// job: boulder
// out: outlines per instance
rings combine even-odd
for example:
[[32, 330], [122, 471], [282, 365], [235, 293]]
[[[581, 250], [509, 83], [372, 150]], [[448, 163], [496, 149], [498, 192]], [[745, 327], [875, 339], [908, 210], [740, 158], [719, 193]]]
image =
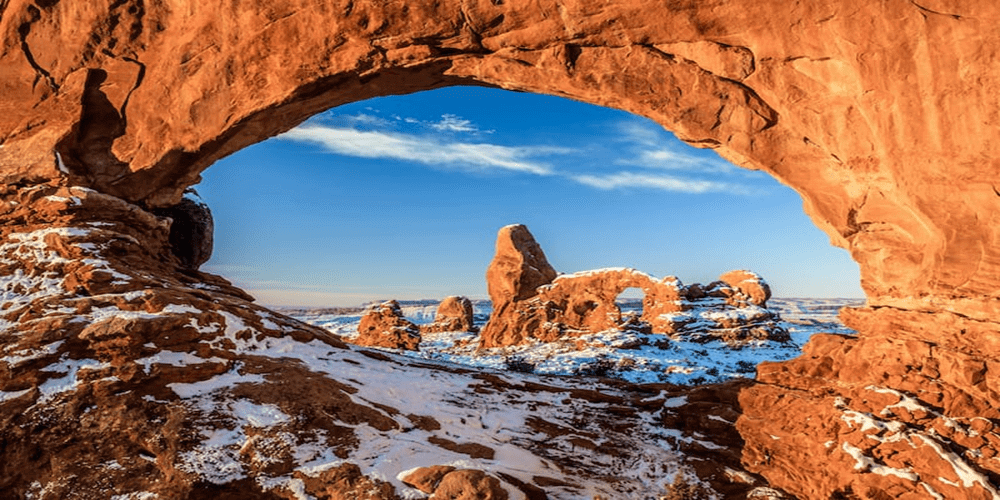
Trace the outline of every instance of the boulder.
[[436, 465], [434, 466], [418, 468], [400, 479], [404, 483], [428, 494], [433, 494], [438, 487], [444, 477], [457, 469], [453, 466]]
[[509, 496], [498, 479], [479, 470], [463, 469], [450, 472], [443, 477], [430, 499], [435, 500], [507, 500]]
[[766, 302], [771, 296], [771, 291], [769, 285], [760, 276], [753, 272], [745, 270], [735, 270], [726, 273], [720, 276], [719, 280], [728, 285], [736, 292], [728, 297], [732, 305], [751, 304], [766, 308]]
[[504, 227], [499, 230], [496, 241], [494, 256], [486, 272], [487, 289], [494, 306], [525, 300], [536, 295], [538, 287], [550, 283], [558, 275], [548, 262], [544, 253], [526, 226], [518, 224]]
[[472, 302], [467, 297], [451, 296], [446, 298], [440, 303], [436, 312], [434, 322], [432, 323], [420, 326], [420, 333], [455, 332], [470, 332], [475, 331], [474, 322], [474, 314]]
[[393, 299], [370, 307], [361, 318], [358, 328], [359, 335], [353, 339], [348, 340], [362, 346], [409, 350], [419, 350], [420, 336], [420, 330], [414, 323], [405, 319], [398, 302]]

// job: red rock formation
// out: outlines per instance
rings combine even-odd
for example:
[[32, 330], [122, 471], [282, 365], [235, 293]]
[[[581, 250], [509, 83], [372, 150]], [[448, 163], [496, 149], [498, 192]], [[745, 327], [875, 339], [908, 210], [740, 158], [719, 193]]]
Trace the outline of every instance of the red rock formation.
[[[943, 498], [1000, 499], [1000, 434], [996, 424], [1000, 416], [997, 403], [998, 386], [995, 374], [1000, 365], [977, 355], [968, 343], [971, 338], [990, 339], [982, 348], [997, 349], [989, 325], [950, 314], [926, 315], [919, 330], [913, 330], [914, 318], [900, 317], [898, 311], [890, 308], [859, 313], [849, 310], [841, 314], [847, 324], [866, 333], [858, 337], [815, 335], [797, 360], [781, 363], [763, 363], [757, 368], [760, 384], [747, 388], [739, 398], [745, 413], [737, 425], [747, 442], [743, 458], [749, 469], [764, 473], [773, 483], [804, 498], [856, 497], [861, 498]], [[939, 336], [936, 343], [922, 340], [927, 328], [956, 334]], [[773, 425], [777, 415], [782, 427]], [[802, 482], [800, 474], [813, 478]]]
[[497, 236], [494, 258], [487, 270], [486, 275], [488, 292], [493, 304], [501, 304], [528, 299], [534, 296], [538, 287], [550, 283], [556, 277], [557, 273], [548, 262], [543, 251], [527, 228], [522, 225], [511, 225], [500, 229]]
[[197, 269], [211, 258], [214, 241], [214, 222], [209, 207], [192, 189], [185, 192], [184, 198], [177, 204], [171, 207], [153, 211], [157, 215], [170, 218], [170, 239], [171, 251], [180, 261], [183, 266], [190, 269]]
[[413, 487], [425, 493], [430, 494], [434, 493], [444, 476], [457, 469], [456, 467], [450, 466], [434, 465], [436, 466], [422, 467], [413, 471], [409, 474], [401, 479], [404, 483]]
[[499, 480], [478, 470], [464, 469], [459, 470], [451, 466], [432, 466], [418, 469], [412, 472], [401, 481], [431, 495], [430, 499], [504, 500], [508, 498], [508, 493], [502, 488]]
[[[487, 272], [487, 284], [494, 302], [491, 317], [482, 330], [480, 344], [483, 348], [504, 347], [532, 341], [553, 342], [565, 336], [619, 329], [631, 329], [707, 341], [717, 337], [736, 345], [754, 339], [788, 340], [788, 333], [777, 325], [778, 315], [764, 308], [770, 295], [770, 288], [757, 274], [747, 271], [734, 271], [724, 274], [719, 281], [706, 287], [696, 284], [686, 288], [673, 276], [658, 280], [647, 274], [628, 268], [603, 269], [559, 276], [536, 287], [534, 291], [528, 290], [520, 273], [500, 270], [525, 268], [509, 263], [534, 262], [542, 250], [524, 225], [503, 227], [498, 234], [495, 256]], [[644, 294], [642, 315], [638, 317], [623, 315], [615, 299], [628, 288], [640, 288]], [[511, 245], [511, 228], [516, 228], [521, 245]], [[543, 259], [541, 265], [551, 268]]]
[[506, 490], [502, 488], [499, 480], [478, 470], [463, 469], [450, 472], [443, 477], [430, 499], [435, 500], [507, 500], [509, 496]]
[[363, 346], [410, 350], [419, 350], [420, 336], [420, 330], [415, 324], [404, 318], [398, 302], [391, 300], [383, 303], [371, 306], [362, 317], [358, 326], [359, 335], [350, 341], [355, 344]]
[[727, 301], [732, 305], [738, 306], [748, 304], [766, 307], [766, 302], [771, 296], [771, 291], [769, 286], [758, 274], [745, 270], [734, 270], [720, 276], [719, 280], [730, 286], [728, 287], [735, 292], [727, 296]]
[[216, 159], [291, 127], [328, 107], [369, 97], [468, 83], [560, 95], [649, 116], [692, 144], [714, 148], [739, 165], [768, 171], [803, 194], [805, 209], [835, 244], [849, 248], [860, 266], [872, 304], [914, 310], [947, 310], [985, 320], [996, 316], [998, 253], [992, 216], [1000, 204], [992, 188], [998, 115], [990, 98], [997, 83], [989, 48], [1000, 41], [990, 27], [1000, 16], [1000, 7], [987, 2], [957, 4], [948, 1], [871, 3], [840, 0], [795, 9], [778, 0], [693, 4], [676, 9], [632, 0], [618, 0], [598, 10], [587, 4], [476, 4], [473, 8], [455, 0], [418, 6], [352, 1], [346, 9], [323, 8], [313, 0], [248, 5], [221, 20], [216, 4], [186, 0], [154, 5], [132, 0], [107, 5], [13, 0], [5, 3], [0, 29], [3, 34], [0, 128], [0, 180], [21, 184], [48, 181], [86, 186], [151, 206], [169, 206]]
[[[825, 356], [791, 362], [781, 386], [767, 372], [745, 400], [748, 460], [766, 476], [805, 497], [826, 492], [873, 498], [904, 495], [930, 497], [940, 470], [912, 464], [920, 480], [909, 482], [878, 467], [887, 453], [848, 443], [820, 449], [823, 432], [805, 437], [801, 448], [777, 446], [771, 437], [808, 420], [829, 435], [848, 425], [819, 395], [838, 395], [855, 409], [858, 388], [874, 380], [953, 420], [998, 407], [995, 340], [1000, 334], [1000, 199], [996, 183], [1000, 166], [1000, 77], [996, 71], [1000, 5], [984, 1], [923, 0], [788, 2], [781, 0], [658, 3], [617, 0], [606, 2], [401, 2], [285, 0], [227, 5], [199, 0], [92, 2], [11, 0], [0, 3], [0, 173], [8, 200], [20, 199], [54, 214], [32, 195], [37, 186], [84, 186], [145, 207], [170, 207], [214, 160], [289, 128], [329, 107], [370, 97], [469, 83], [560, 95], [648, 116], [692, 144], [712, 148], [740, 166], [767, 171], [799, 192], [811, 219], [859, 263], [869, 306], [844, 315], [862, 334]], [[172, 268], [180, 262], [157, 249], [167, 245], [165, 224], [128, 209], [95, 212], [92, 218], [42, 217], [12, 209], [6, 232], [30, 238], [21, 258], [6, 264], [11, 290], [31, 290], [55, 309], [77, 307], [75, 289], [139, 292], [138, 283], [149, 284], [153, 297], [171, 296], [162, 283], [185, 287], [183, 297], [211, 296]], [[80, 229], [85, 222], [109, 223], [120, 237], [99, 237], [117, 255], [113, 274], [76, 259], [35, 261], [27, 255], [43, 244], [73, 254], [73, 233], [33, 233], [44, 228]], [[5, 321], [46, 323], [31, 335], [77, 338], [76, 325], [13, 299]], [[142, 318], [134, 309], [130, 328], [106, 325], [123, 337], [108, 344], [125, 345], [154, 331], [193, 334], [182, 325], [136, 326], [176, 320]], [[50, 445], [69, 438], [46, 434], [77, 425], [79, 412], [68, 411], [32, 437]], [[0, 390], [34, 391], [50, 377], [28, 370]], [[974, 448], [961, 438], [936, 443], [956, 456], [992, 453], [996, 445]], [[955, 498], [991, 496], [975, 481], [948, 475], [960, 486], [947, 492]], [[38, 474], [36, 465], [7, 461], [4, 478]], [[996, 475], [974, 456], [969, 470], [997, 481]], [[916, 366], [958, 378], [941, 386]], [[69, 460], [65, 477], [93, 478]], [[241, 315], [243, 303], [221, 301], [226, 314]], [[125, 228], [105, 216], [135, 218], [136, 228]], [[140, 432], [142, 417], [130, 428], [112, 430], [117, 436]], [[866, 365], [869, 356], [884, 356], [886, 367]], [[68, 289], [45, 296], [52, 282]], [[761, 420], [778, 403], [791, 405]], [[38, 451], [40, 457], [52, 457], [49, 445]], [[5, 421], [5, 433], [21, 428]], [[24, 339], [7, 339], [10, 350]], [[133, 479], [147, 471], [129, 469]]]
[[467, 297], [450, 296], [441, 301], [436, 312], [435, 319], [433, 323], [420, 326], [420, 333], [454, 332], [469, 332], [477, 330], [473, 324], [474, 318], [474, 314], [472, 302]]

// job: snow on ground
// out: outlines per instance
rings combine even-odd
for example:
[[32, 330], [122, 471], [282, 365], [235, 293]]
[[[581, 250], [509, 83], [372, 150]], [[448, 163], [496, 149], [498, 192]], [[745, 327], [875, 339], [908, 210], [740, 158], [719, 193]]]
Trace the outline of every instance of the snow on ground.
[[[294, 419], [276, 407], [228, 397], [226, 389], [242, 384], [263, 384], [263, 376], [244, 372], [239, 363], [227, 372], [199, 382], [168, 384], [187, 406], [206, 416], [199, 430], [203, 439], [197, 447], [183, 453], [178, 468], [220, 485], [249, 476], [239, 454], [254, 447], [258, 439], [269, 439], [289, 450], [297, 470], [311, 476], [348, 462], [357, 464], [365, 475], [392, 483], [405, 499], [425, 497], [399, 480], [401, 473], [416, 467], [442, 465], [508, 473], [526, 482], [538, 476], [555, 479], [550, 498], [587, 498], [614, 493], [599, 474], [581, 476], [579, 471], [566, 471], [550, 457], [568, 454], [579, 469], [603, 471], [619, 478], [613, 486], [641, 498], [663, 491], [679, 473], [684, 475], [674, 443], [678, 437], [657, 427], [655, 415], [639, 420], [644, 438], [628, 444], [629, 457], [596, 454], [581, 456], [572, 446], [571, 435], [552, 438], [533, 429], [528, 420], [534, 418], [570, 429], [584, 410], [575, 406], [579, 404], [591, 409], [609, 404], [570, 400], [570, 390], [591, 384], [567, 382], [565, 389], [551, 392], [513, 388], [502, 393], [476, 390], [479, 380], [462, 373], [434, 369], [414, 358], [396, 357], [395, 362], [371, 363], [369, 357], [355, 350], [334, 349], [318, 340], [304, 343], [289, 338], [250, 339], [241, 348], [245, 354], [299, 362], [315, 373], [324, 373], [350, 384], [349, 397], [356, 404], [376, 408], [400, 424], [397, 429], [378, 430], [367, 424], [338, 423], [353, 430], [359, 441], [348, 459], [338, 457], [328, 445], [323, 430], [295, 437], [284, 430]], [[443, 433], [450, 442], [474, 443], [493, 450], [492, 457], [475, 457], [441, 447], [433, 441]], [[289, 474], [272, 476], [258, 472], [255, 479], [264, 489], [284, 487], [294, 492], [298, 481]], [[441, 424], [441, 430], [424, 429], [410, 422], [417, 416], [428, 417]], [[523, 375], [515, 373], [498, 376], [504, 383], [517, 387]], [[226, 331], [238, 328], [227, 319]], [[268, 436], [262, 438], [250, 428], [257, 428]], [[609, 445], [597, 436], [595, 445]]]
[[[733, 378], [754, 377], [756, 365], [764, 361], [780, 361], [797, 357], [810, 336], [816, 333], [854, 334], [838, 321], [837, 313], [841, 307], [863, 305], [861, 299], [774, 299], [769, 301], [770, 309], [777, 311], [783, 320], [781, 324], [791, 335], [791, 342], [760, 341], [741, 348], [734, 348], [721, 341], [703, 342], [672, 340], [665, 336], [613, 331], [590, 334], [557, 342], [478, 350], [478, 335], [468, 332], [449, 332], [423, 335], [419, 352], [401, 351], [404, 355], [477, 367], [552, 375], [594, 375], [618, 378], [635, 383], [665, 382], [684, 385], [718, 382]], [[351, 310], [284, 310], [291, 316], [349, 339], [356, 335], [363, 308]], [[418, 324], [431, 323], [437, 305], [435, 301], [405, 301], [400, 303], [406, 318]], [[477, 327], [484, 325], [491, 311], [489, 301], [475, 301], [474, 306]], [[623, 313], [638, 306], [637, 300], [623, 305]]]

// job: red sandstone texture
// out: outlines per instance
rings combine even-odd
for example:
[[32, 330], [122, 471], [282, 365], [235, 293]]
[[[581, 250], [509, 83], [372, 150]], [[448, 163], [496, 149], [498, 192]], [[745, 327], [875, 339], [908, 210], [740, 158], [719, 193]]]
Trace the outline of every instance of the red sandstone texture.
[[419, 349], [422, 333], [453, 332], [457, 331], [464, 332], [475, 331], [473, 324], [473, 305], [467, 297], [450, 296], [442, 300], [437, 309], [434, 322], [424, 325], [417, 325], [405, 318], [398, 302], [393, 300], [378, 304], [374, 304], [363, 314], [358, 326], [358, 336], [346, 340], [350, 342], [362, 346], [409, 350], [415, 351]]
[[[262, 403], [271, 398], [288, 412], [304, 398], [319, 398], [303, 407], [336, 447], [348, 444], [359, 419], [392, 427], [383, 411], [357, 407], [345, 383], [306, 374], [293, 366], [240, 352], [247, 342], [288, 337], [341, 349], [331, 336], [268, 314], [222, 280], [193, 271], [180, 257], [197, 251], [170, 247], [171, 224], [145, 209], [176, 207], [184, 189], [218, 158], [292, 127], [321, 110], [361, 99], [459, 84], [475, 84], [559, 95], [646, 115], [695, 145], [713, 148], [738, 165], [768, 172], [801, 193], [807, 215], [859, 263], [869, 306], [844, 312], [845, 321], [860, 332], [857, 338], [817, 338], [796, 361], [761, 367], [759, 383], [742, 388], [740, 426], [745, 463], [777, 485], [803, 498], [997, 498], [998, 357], [1000, 298], [1000, 150], [1000, 74], [996, 70], [1000, 5], [986, 1], [922, 0], [787, 2], [782, 0], [550, 2], [474, 1], [403, 2], [287, 0], [226, 3], [199, 0], [86, 2], [11, 0], [0, 3], [0, 179], [4, 181], [3, 370], [0, 375], [3, 458], [0, 462], [0, 488], [17, 496], [65, 497], [71, 492], [95, 498], [155, 486], [162, 497], [221, 496], [260, 490], [254, 481], [212, 484], [174, 466], [199, 438], [189, 431], [200, 413], [174, 401], [163, 384], [233, 373], [266, 377], [268, 392], [238, 383], [222, 391]], [[378, 491], [360, 471], [344, 466], [321, 473], [344, 491]], [[135, 365], [168, 347], [201, 353], [197, 366]], [[252, 445], [241, 468], [274, 475], [290, 466], [280, 455], [256, 461]], [[322, 496], [312, 475], [300, 485], [309, 495]], [[79, 382], [68, 395], [55, 391], [66, 377]], [[351, 425], [333, 424], [332, 407]], [[316, 379], [324, 390], [305, 395]], [[170, 307], [198, 307], [199, 314]]]
[[394, 301], [388, 301], [380, 304], [372, 305], [361, 318], [358, 327], [359, 335], [353, 339], [352, 343], [363, 346], [410, 350], [419, 350], [420, 336], [420, 330], [415, 324], [404, 318], [398, 302]]
[[[480, 345], [485, 348], [504, 347], [534, 341], [551, 342], [564, 337], [613, 330], [632, 330], [694, 340], [722, 339], [735, 346], [753, 339], [788, 340], [788, 333], [777, 325], [778, 316], [765, 308], [770, 294], [769, 286], [756, 273], [740, 270], [726, 273], [717, 281], [705, 286], [694, 284], [685, 287], [677, 278], [670, 276], [659, 280], [634, 269], [620, 268], [586, 271], [568, 275], [557, 275], [527, 227], [519, 224], [499, 229], [495, 253], [486, 274], [493, 310], [489, 322], [482, 328]], [[640, 288], [643, 293], [643, 311], [640, 316], [623, 314], [616, 302], [617, 297], [628, 288]]]
[[469, 332], [476, 331], [476, 327], [473, 324], [474, 318], [474, 314], [472, 302], [467, 297], [454, 296], [450, 296], [441, 301], [436, 312], [434, 322], [432, 323], [420, 326], [420, 333], [453, 332]]
[[441, 500], [506, 500], [510, 497], [497, 478], [488, 475], [481, 471], [465, 469], [459, 470], [451, 466], [434, 466], [417, 469], [401, 480], [406, 483], [413, 486], [423, 492], [431, 495], [430, 499]]

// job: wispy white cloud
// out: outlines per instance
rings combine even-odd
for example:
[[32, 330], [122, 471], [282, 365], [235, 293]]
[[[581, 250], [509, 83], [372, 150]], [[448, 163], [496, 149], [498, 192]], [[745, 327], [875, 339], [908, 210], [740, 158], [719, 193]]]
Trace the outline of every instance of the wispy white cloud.
[[628, 172], [619, 172], [614, 174], [602, 175], [575, 175], [570, 177], [575, 181], [585, 185], [604, 190], [609, 190], [625, 188], [642, 188], [696, 194], [715, 192], [735, 194], [751, 194], [746, 187], [740, 185], [716, 181], [684, 178], [675, 176]]
[[637, 119], [620, 122], [616, 126], [623, 141], [648, 147], [657, 147], [663, 143], [663, 135], [666, 131], [659, 127], [654, 128], [643, 121]]
[[690, 149], [659, 126], [633, 121], [627, 121], [617, 124], [621, 142], [628, 144], [626, 156], [616, 160], [614, 164], [641, 168], [704, 173], [731, 173], [738, 169], [720, 158], [708, 157], [689, 153]]
[[524, 146], [504, 146], [495, 144], [448, 141], [435, 137], [376, 131], [364, 131], [351, 128], [306, 124], [279, 136], [284, 139], [317, 144], [336, 154], [365, 158], [383, 158], [417, 162], [428, 165], [455, 168], [470, 171], [504, 170], [541, 175], [553, 175], [551, 166], [536, 159], [540, 157], [566, 153], [573, 150], [562, 148]]
[[443, 114], [441, 121], [430, 123], [430, 127], [439, 131], [456, 132], [473, 133], [480, 132], [479, 128], [473, 125], [471, 121], [452, 114]]
[[[505, 145], [469, 140], [483, 132], [472, 122], [453, 114], [443, 114], [440, 121], [427, 121], [395, 115], [388, 119], [376, 115], [379, 110], [368, 110], [375, 114], [333, 115], [324, 120], [307, 123], [282, 135], [283, 139], [319, 145], [332, 153], [353, 157], [410, 161], [434, 167], [469, 172], [505, 171], [536, 175], [563, 177], [581, 185], [603, 190], [624, 189], [648, 189], [696, 194], [719, 193], [750, 195], [757, 193], [749, 184], [738, 182], [732, 174], [736, 168], [721, 159], [708, 158], [686, 152], [682, 144], [656, 125], [636, 120], [621, 122], [611, 129], [619, 132], [603, 139], [607, 142], [619, 144], [616, 157], [603, 157], [603, 166], [595, 168], [602, 160], [583, 149], [560, 147]], [[616, 165], [618, 172], [608, 174], [607, 165]], [[470, 136], [464, 142], [457, 133]]]
[[384, 127], [391, 126], [391, 121], [376, 116], [359, 113], [355, 115], [343, 116], [347, 121], [363, 125], [375, 127]]

